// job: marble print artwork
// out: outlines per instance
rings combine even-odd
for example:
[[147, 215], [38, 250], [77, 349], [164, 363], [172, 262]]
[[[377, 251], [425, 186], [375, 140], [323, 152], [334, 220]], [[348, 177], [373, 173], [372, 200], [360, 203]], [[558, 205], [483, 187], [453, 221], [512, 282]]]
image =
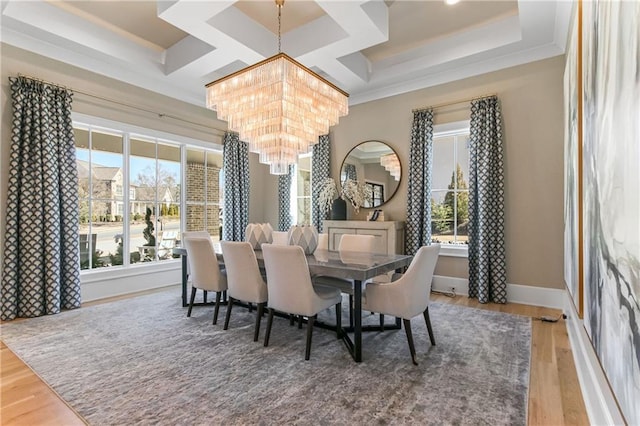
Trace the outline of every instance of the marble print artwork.
[[640, 425], [640, 141], [640, 1], [593, 1], [583, 3], [584, 47], [583, 61], [584, 77], [584, 244], [585, 326], [626, 421], [630, 425]]
[[564, 153], [565, 174], [564, 191], [564, 272], [565, 284], [571, 295], [575, 306], [579, 310], [581, 294], [579, 286], [578, 271], [579, 266], [578, 259], [578, 154], [578, 127], [577, 44], [578, 40], [577, 9], [575, 7], [573, 18], [564, 76], [564, 102], [565, 120]]

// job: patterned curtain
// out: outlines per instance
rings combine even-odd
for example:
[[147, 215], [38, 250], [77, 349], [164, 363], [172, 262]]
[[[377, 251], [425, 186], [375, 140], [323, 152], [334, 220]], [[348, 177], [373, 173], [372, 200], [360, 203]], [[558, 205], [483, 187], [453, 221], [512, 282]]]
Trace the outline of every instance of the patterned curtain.
[[468, 250], [469, 272], [469, 297], [477, 298], [480, 303], [494, 302], [506, 304], [506, 270], [504, 236], [504, 187], [501, 112], [497, 96], [471, 101], [470, 140], [470, 162], [469, 211], [469, 246]]
[[7, 205], [2, 284], [2, 320], [10, 320], [19, 317], [33, 317], [58, 313], [63, 309], [72, 309], [81, 306], [79, 240], [78, 179], [74, 137], [71, 115], [72, 93], [68, 90], [23, 77], [9, 78], [12, 94], [13, 112]]
[[278, 231], [288, 231], [292, 224], [293, 219], [291, 213], [291, 185], [295, 168], [292, 164], [289, 168], [289, 173], [285, 175], [279, 175], [278, 180], [279, 207]]
[[248, 224], [249, 200], [249, 169], [248, 148], [246, 143], [239, 140], [238, 134], [229, 132], [226, 132], [224, 136], [223, 156], [224, 184], [224, 203], [223, 240], [232, 241], [243, 241], [245, 236], [245, 230]]
[[407, 214], [406, 230], [407, 234], [405, 252], [409, 255], [414, 255], [422, 245], [430, 245], [431, 235], [431, 204], [430, 200], [431, 184], [431, 175], [433, 143], [433, 111], [431, 109], [414, 112], [410, 148]]
[[323, 221], [328, 217], [328, 210], [321, 208], [319, 204], [319, 194], [322, 189], [322, 185], [326, 178], [330, 177], [330, 139], [328, 134], [319, 137], [319, 142], [313, 146], [311, 179], [312, 181], [312, 223], [321, 234], [323, 231]]
[[346, 179], [351, 179], [349, 180], [357, 181], [357, 173], [355, 165], [351, 164], [345, 164], [345, 171]]

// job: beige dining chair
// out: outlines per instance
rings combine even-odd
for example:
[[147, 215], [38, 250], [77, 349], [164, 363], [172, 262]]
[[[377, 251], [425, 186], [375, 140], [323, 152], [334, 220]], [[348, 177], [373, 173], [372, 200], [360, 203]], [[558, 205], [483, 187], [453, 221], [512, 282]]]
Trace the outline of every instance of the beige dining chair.
[[[201, 231], [186, 231], [181, 233], [180, 238], [180, 244], [184, 245], [183, 241], [186, 238], [192, 238], [194, 237], [199, 238], [203, 238], [208, 239], [213, 242], [210, 235], [208, 231], [203, 230]], [[203, 302], [207, 304], [208, 292], [205, 289], [203, 297]], [[189, 262], [187, 262], [187, 278], [190, 274], [190, 269]], [[222, 299], [226, 303], [226, 294], [227, 293], [223, 292]], [[221, 273], [226, 276], [226, 271], [223, 269], [221, 269]]]
[[217, 259], [210, 237], [195, 236], [183, 235], [183, 243], [187, 251], [187, 257], [190, 269], [190, 277], [192, 288], [187, 317], [191, 316], [192, 309], [196, 294], [197, 289], [202, 289], [205, 293], [205, 302], [206, 300], [206, 292], [211, 291], [216, 292], [216, 299], [213, 319], [212, 323], [216, 325], [219, 309], [221, 296], [222, 292], [227, 291], [227, 279], [220, 269]]
[[[343, 234], [340, 239], [338, 247], [338, 252], [347, 252], [370, 253], [374, 252], [375, 242], [375, 236], [371, 235], [347, 234]], [[353, 327], [353, 280], [324, 276], [317, 276], [313, 278], [313, 283], [316, 285], [328, 286], [340, 289], [344, 293], [349, 294], [349, 325]]]
[[434, 271], [441, 245], [422, 246], [414, 257], [406, 272], [395, 281], [388, 283], [368, 283], [363, 294], [363, 309], [402, 318], [408, 342], [413, 363], [418, 366], [411, 328], [411, 319], [419, 314], [423, 314], [430, 340], [432, 345], [436, 345], [429, 315], [430, 293]]
[[314, 286], [311, 281], [309, 269], [304, 250], [298, 246], [281, 246], [270, 244], [263, 244], [262, 248], [267, 276], [267, 285], [269, 289], [269, 299], [268, 303], [269, 313], [264, 343], [268, 347], [274, 312], [277, 311], [294, 315], [307, 317], [307, 325], [305, 359], [309, 361], [312, 337], [313, 326], [318, 313], [335, 305], [337, 327], [336, 332], [338, 339], [342, 337], [341, 318], [341, 303], [342, 297], [339, 289], [321, 286]]
[[327, 233], [319, 233], [318, 236], [318, 243], [316, 249], [317, 250], [323, 250], [327, 251], [329, 248], [328, 242], [329, 242]]
[[272, 243], [276, 245], [289, 245], [288, 234], [288, 232], [284, 231], [273, 231], [272, 234]]
[[255, 322], [254, 341], [258, 341], [261, 320], [268, 297], [267, 285], [264, 281], [259, 268], [254, 250], [250, 242], [221, 241], [221, 245], [227, 277], [228, 287], [228, 297], [229, 297], [225, 319], [224, 330], [228, 329], [232, 308], [235, 301], [240, 301], [257, 304], [257, 313]]

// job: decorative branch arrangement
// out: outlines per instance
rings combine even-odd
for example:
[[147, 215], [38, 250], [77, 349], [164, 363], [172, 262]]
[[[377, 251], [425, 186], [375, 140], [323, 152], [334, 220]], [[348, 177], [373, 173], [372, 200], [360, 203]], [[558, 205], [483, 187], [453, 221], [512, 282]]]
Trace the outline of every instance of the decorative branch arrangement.
[[360, 208], [364, 206], [366, 201], [372, 199], [372, 191], [370, 187], [355, 180], [349, 179], [345, 181], [339, 194], [334, 179], [327, 177], [323, 183], [322, 188], [319, 194], [319, 201], [320, 207], [327, 211], [331, 209], [333, 200], [336, 198], [336, 195], [344, 200], [349, 201], [356, 213], [359, 213]]

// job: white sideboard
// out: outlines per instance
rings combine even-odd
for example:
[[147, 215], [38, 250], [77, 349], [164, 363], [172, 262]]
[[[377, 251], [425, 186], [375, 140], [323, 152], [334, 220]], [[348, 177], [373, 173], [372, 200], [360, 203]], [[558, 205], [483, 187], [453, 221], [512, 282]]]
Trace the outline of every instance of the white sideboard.
[[329, 250], [337, 250], [341, 236], [344, 234], [359, 234], [372, 235], [376, 236], [375, 249], [376, 252], [387, 254], [404, 254], [404, 237], [405, 223], [401, 221], [359, 221], [337, 220], [325, 220], [323, 223], [323, 231], [328, 234], [329, 244]]

